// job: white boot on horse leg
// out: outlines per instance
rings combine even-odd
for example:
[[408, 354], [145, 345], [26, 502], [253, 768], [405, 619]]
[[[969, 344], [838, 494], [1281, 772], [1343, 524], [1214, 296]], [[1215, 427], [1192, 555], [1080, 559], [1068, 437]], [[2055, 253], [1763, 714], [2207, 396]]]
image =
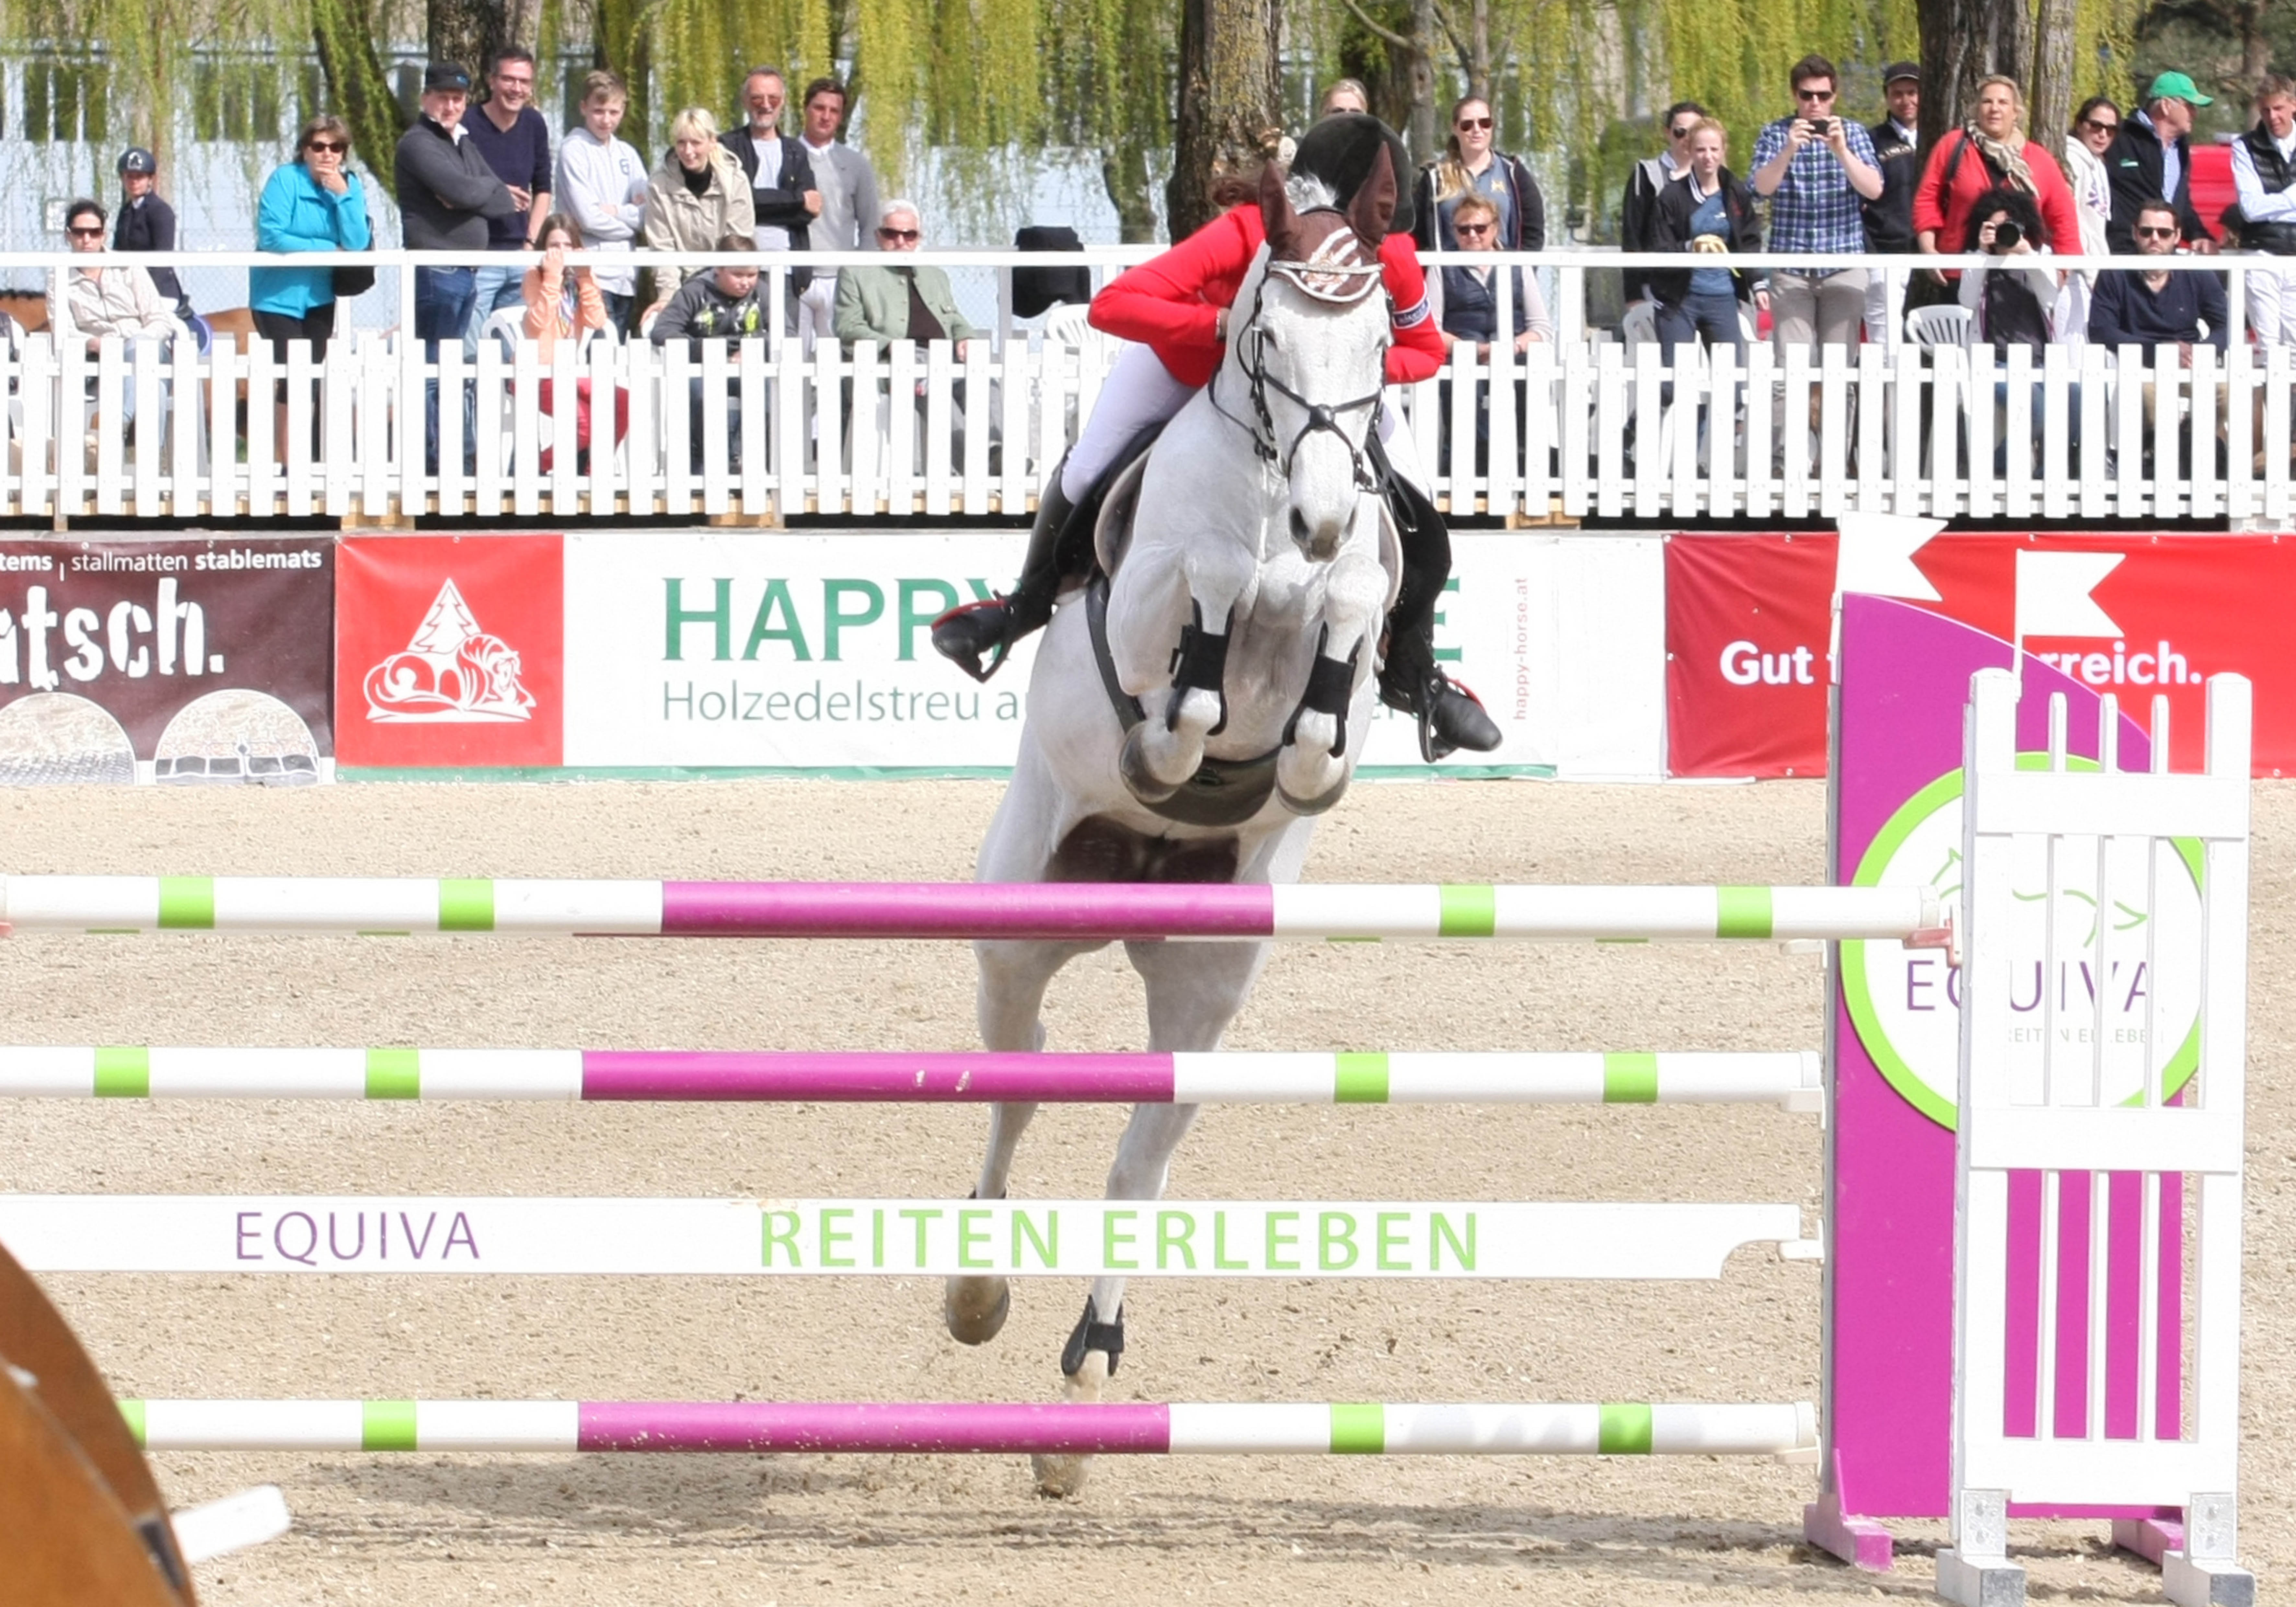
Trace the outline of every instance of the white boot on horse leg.
[[1172, 688], [1160, 711], [1152, 697], [1142, 701], [1150, 705], [1147, 717], [1128, 734], [1119, 759], [1121, 774], [1129, 790], [1143, 802], [1156, 803], [1168, 798], [1193, 776], [1204, 761], [1206, 738], [1222, 720], [1224, 704], [1218, 693], [1206, 690]]

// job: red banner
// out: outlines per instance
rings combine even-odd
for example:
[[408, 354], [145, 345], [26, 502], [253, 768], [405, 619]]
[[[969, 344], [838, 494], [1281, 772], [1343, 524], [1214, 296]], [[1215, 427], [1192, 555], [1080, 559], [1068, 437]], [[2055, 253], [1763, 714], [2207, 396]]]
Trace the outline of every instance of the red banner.
[[[2018, 626], [2021, 553], [2029, 631], [2024, 646], [2083, 685], [2117, 695], [2125, 712], [2150, 732], [2155, 695], [2169, 699], [2172, 760], [2178, 769], [2201, 767], [2204, 678], [2225, 670], [2241, 673], [2255, 683], [2254, 765], [2259, 776], [2296, 773], [2296, 640], [2279, 616], [2275, 600], [2296, 594], [2296, 540], [2273, 535], [2190, 534], [2090, 535], [1945, 534], [1917, 548], [1911, 561], [1939, 594], [1917, 605], [2007, 640]], [[1676, 536], [1667, 545], [1669, 771], [1685, 776], [1779, 776], [1824, 774], [1826, 660], [1837, 539], [1832, 536]]]
[[562, 763], [563, 597], [562, 537], [554, 535], [464, 537], [370, 537], [342, 541], [338, 563], [336, 684], [340, 761], [352, 767], [554, 767]]

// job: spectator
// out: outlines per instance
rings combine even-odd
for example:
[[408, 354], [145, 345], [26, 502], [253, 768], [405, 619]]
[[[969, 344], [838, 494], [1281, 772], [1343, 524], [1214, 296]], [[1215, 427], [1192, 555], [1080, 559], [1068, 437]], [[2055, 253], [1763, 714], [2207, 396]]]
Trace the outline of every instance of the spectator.
[[[1430, 306], [1447, 353], [1462, 342], [1468, 344], [1480, 362], [1491, 360], [1500, 328], [1496, 266], [1447, 265], [1429, 281]], [[1513, 350], [1517, 353], [1553, 339], [1552, 321], [1535, 275], [1527, 278], [1521, 267], [1511, 267]], [[1453, 212], [1453, 228], [1462, 252], [1495, 252], [1499, 211], [1488, 196], [1476, 193], [1462, 196]], [[1476, 383], [1477, 472], [1486, 471], [1489, 431], [1489, 379]], [[1447, 462], [1451, 414], [1448, 381], [1445, 381], [1439, 454]], [[1519, 414], [1527, 382], [1518, 378], [1514, 382]]]
[[1336, 80], [1324, 90], [1319, 101], [1318, 119], [1338, 114], [1365, 114], [1369, 111], [1366, 87], [1354, 78], [1342, 78]]
[[[650, 340], [659, 348], [676, 340], [686, 340], [689, 352], [698, 359], [705, 341], [723, 341], [728, 346], [730, 358], [738, 365], [742, 356], [739, 341], [767, 332], [767, 315], [757, 296], [758, 268], [749, 262], [696, 271], [679, 288], [652, 324]], [[689, 461], [695, 472], [702, 467], [707, 387], [698, 373], [690, 380]], [[742, 398], [738, 382], [731, 387], [725, 408], [729, 471], [739, 473], [742, 463], [741, 437]], [[754, 248], [747, 230], [726, 233], [705, 248], [723, 251], [745, 251]]]
[[2039, 258], [2050, 253], [2048, 224], [2028, 192], [2004, 184], [1983, 193], [1969, 209], [1960, 250], [2000, 258], [2000, 266], [1988, 266], [1960, 276], [1958, 301], [1972, 311], [1972, 346], [1990, 348], [1993, 355], [2005, 357], [2009, 347], [2019, 344], [2038, 351], [2053, 339], [2052, 313], [2060, 296], [2059, 274]]
[[[113, 337], [131, 343], [155, 339], [162, 342], [162, 361], [172, 340], [188, 333], [145, 269], [138, 266], [75, 268], [52, 277], [45, 302], [49, 328], [58, 343], [84, 339], [91, 351], [99, 339]], [[70, 251], [101, 254], [105, 249], [106, 213], [94, 200], [81, 199], [70, 203], [64, 225]], [[137, 386], [123, 385], [122, 419], [135, 418]], [[92, 451], [96, 440], [93, 414], [87, 442]]]
[[[742, 250], [753, 249], [754, 212], [749, 184], [737, 160], [718, 143], [716, 119], [703, 108], [686, 108], [670, 121], [671, 151], [648, 179], [644, 243], [651, 250], [705, 251], [723, 249], [718, 242], [732, 234], [742, 236]], [[654, 268], [654, 300], [641, 322], [661, 313], [687, 279], [710, 276], [710, 271], [674, 266]]]
[[[1636, 163], [1620, 202], [1620, 247], [1624, 252], [1642, 252], [1659, 249], [1652, 244], [1652, 222], [1658, 199], [1666, 186], [1687, 171], [1687, 143], [1697, 123], [1710, 114], [1695, 102], [1680, 101], [1669, 107], [1662, 120], [1668, 143], [1660, 155]], [[1629, 305], [1649, 297], [1649, 270], [1625, 269], [1623, 280], [1625, 300]]]
[[[466, 71], [452, 62], [431, 62], [426, 67], [420, 117], [399, 141], [394, 154], [394, 188], [401, 214], [403, 244], [409, 250], [464, 252], [474, 256], [488, 248], [491, 219], [514, 217], [517, 201], [489, 165], [463, 126], [470, 81]], [[458, 265], [415, 268], [415, 336], [425, 342], [427, 357], [435, 361], [438, 340], [463, 338], [476, 295], [474, 266]]]
[[[1833, 115], [1839, 74], [1827, 59], [1812, 53], [1793, 65], [1790, 76], [1798, 111], [1764, 127], [1754, 146], [1751, 189], [1771, 201], [1769, 250], [1776, 253], [1856, 254], [1866, 249], [1860, 201], [1880, 198], [1885, 185], [1871, 138], [1864, 127]], [[1864, 316], [1866, 274], [1861, 267], [1775, 271], [1770, 282], [1774, 332], [1780, 352], [1816, 343], [1854, 345]]]
[[[565, 213], [576, 221], [584, 248], [632, 249], [644, 227], [647, 184], [644, 160], [631, 145], [615, 137], [627, 104], [627, 87], [619, 74], [601, 70], [586, 76], [581, 110], [583, 127], [570, 132], [561, 144], [555, 193]], [[614, 332], [624, 336], [632, 332], [637, 270], [626, 266], [591, 270]]]
[[[2152, 354], [2174, 346], [2184, 365], [2190, 365], [2193, 348], [2204, 340], [2222, 354], [2227, 348], [2227, 310], [2224, 290], [2214, 273], [2147, 269], [2107, 271], [2099, 275], [2089, 315], [2088, 339], [2111, 348], [2136, 344]], [[2136, 208], [2131, 229], [2137, 254], [2165, 258], [2176, 252], [2181, 235], [2177, 208], [2161, 197]]]
[[[488, 245], [494, 251], [530, 250], [551, 206], [553, 177], [548, 127], [533, 103], [537, 69], [533, 53], [521, 47], [509, 45], [496, 52], [488, 72], [488, 97], [464, 125], [487, 163], [509, 191], [516, 210], [490, 219]], [[487, 319], [500, 307], [519, 305], [523, 270], [515, 266], [481, 266], [476, 270], [473, 303], [465, 338], [473, 346]]]
[[[744, 102], [750, 120], [726, 141], [751, 185], [755, 242], [758, 250], [784, 252], [807, 249], [810, 225], [824, 206], [802, 141], [778, 133], [785, 96], [784, 80], [778, 70], [770, 67], [753, 68], [744, 83]], [[792, 299], [801, 294], [811, 280], [808, 268], [792, 267], [787, 287]], [[794, 299], [787, 307], [790, 329], [795, 330], [798, 307]]]
[[[969, 341], [980, 335], [957, 307], [947, 272], [938, 266], [890, 266], [852, 269], [840, 275], [832, 327], [836, 338], [848, 343], [867, 340], [883, 344], [903, 340], [924, 342], [946, 338], [955, 342], [955, 355], [962, 361]], [[875, 235], [881, 252], [912, 252], [919, 249], [922, 233], [919, 211], [914, 202], [898, 199], [883, 203]]]
[[[576, 220], [564, 213], [554, 213], [545, 217], [537, 241], [545, 256], [542, 264], [525, 272], [521, 287], [524, 309], [523, 333], [537, 344], [541, 363], [552, 364], [560, 340], [580, 341], [590, 333], [613, 331], [613, 322], [592, 270], [578, 260], [581, 237]], [[577, 421], [578, 472], [586, 472], [586, 457], [591, 443], [592, 380], [586, 376], [577, 380]], [[613, 439], [618, 444], [627, 428], [627, 389], [617, 387]], [[538, 405], [546, 416], [554, 411], [554, 378], [545, 378], [538, 387]], [[553, 453], [545, 451], [538, 465], [545, 472], [553, 467]]]
[[1509, 251], [1538, 251], [1545, 249], [1546, 229], [1543, 197], [1521, 160], [1494, 149], [1494, 121], [1488, 102], [1472, 95], [1455, 102], [1445, 157], [1420, 170], [1415, 204], [1417, 238], [1424, 250], [1459, 250], [1449, 220], [1460, 197], [1472, 191], [1489, 196], [1500, 211], [1497, 249]]
[[[146, 148], [132, 147], [122, 153], [116, 165], [124, 194], [115, 227], [112, 248], [116, 251], [173, 251], [176, 246], [176, 220], [171, 206], [156, 193], [157, 164], [153, 153]], [[174, 267], [160, 266], [146, 269], [162, 297], [173, 303], [177, 318], [188, 325], [193, 312]]]
[[[1867, 129], [1885, 182], [1882, 194], [1864, 206], [1866, 250], [1878, 253], [1906, 254], [1916, 249], [1912, 209], [1921, 176], [1918, 124], [1921, 87], [1918, 66], [1901, 60], [1885, 66], [1882, 77], [1887, 115]], [[1908, 285], [1907, 270], [1895, 268], [1879, 275], [1869, 272], [1865, 316], [1867, 340], [1895, 345], [1902, 336], [1902, 315]]]
[[2136, 214], [2164, 199], [2175, 211], [2180, 234], [2196, 253], [2211, 254], [2217, 248], [2191, 202], [2190, 135], [2195, 108], [2213, 104], [2213, 97], [2202, 94], [2187, 74], [2172, 71], [2161, 73], [2150, 84], [2143, 108], [2121, 119], [2119, 133], [2102, 158], [2112, 184], [2113, 207], [2107, 234], [2112, 252], [2125, 254], [2144, 249], [2133, 238]]
[[[878, 249], [874, 220], [882, 216], [876, 176], [866, 157], [838, 138], [849, 99], [843, 83], [824, 76], [810, 82], [805, 90], [803, 141], [822, 205], [808, 234], [812, 250], [843, 251]], [[834, 332], [838, 272], [832, 269], [816, 270], [800, 300], [801, 325], [808, 340]]]
[[1682, 270], [1657, 270], [1649, 275], [1650, 289], [1658, 308], [1657, 326], [1671, 366], [1703, 336], [1708, 343], [1742, 348], [1746, 339], [1739, 308], [1742, 301], [1767, 306], [1769, 292], [1759, 280], [1713, 258], [1762, 250], [1760, 231], [1748, 186], [1726, 167], [1726, 131], [1717, 119], [1701, 119], [1686, 142], [1685, 175], [1659, 193], [1650, 250], [1693, 253], [1708, 258], [1708, 263]]
[[[362, 182], [348, 167], [349, 135], [346, 122], [331, 113], [308, 119], [298, 135], [294, 160], [275, 168], [266, 181], [258, 207], [256, 247], [264, 252], [321, 254], [370, 250], [373, 242]], [[315, 360], [322, 358], [333, 332], [337, 308], [333, 267], [324, 263], [307, 268], [250, 267], [250, 306], [257, 333], [271, 343], [274, 361], [284, 365], [291, 340], [308, 340]], [[289, 441], [283, 382], [275, 394], [275, 461], [286, 462]]]
[[[1496, 267], [1452, 264], [1430, 282], [1431, 307], [1447, 354], [1461, 340], [1473, 344], [1478, 359], [1489, 360], [1497, 334], [1498, 301]], [[1535, 278], [1526, 281], [1520, 266], [1510, 269], [1514, 351], [1521, 352], [1533, 342], [1553, 340], [1552, 320]], [[1498, 209], [1488, 196], [1478, 193], [1463, 196], [1453, 212], [1453, 229], [1462, 252], [1496, 252]]]
[[[2079, 239], [2079, 208], [2060, 168], [2043, 146], [2024, 137], [2022, 94], [2014, 79], [1997, 76], [1981, 79], [1969, 119], [1939, 143], [1930, 156], [1913, 209], [1920, 250], [1930, 255], [1949, 250], [1971, 236], [1969, 220], [1975, 203], [2002, 188], [2014, 188], [2034, 197], [2050, 241]], [[1959, 276], [1948, 270], [1942, 277], [1948, 283]]]
[[[2232, 168], [2240, 216], [2240, 243], [2248, 250], [2281, 257], [2296, 256], [2296, 82], [2283, 75], [2267, 76], [2256, 95], [2257, 126], [2233, 144]], [[2296, 342], [2296, 271], [2251, 271], [2246, 275], [2248, 317], [2260, 347]]]
[[[2121, 118], [2119, 108], [2110, 98], [2098, 96], [2085, 102], [2077, 112], [2065, 143], [2065, 176], [2075, 203], [2081, 256], [2103, 256], [2111, 252], [2106, 233], [2112, 205], [2111, 180], [2101, 159], [2119, 132]], [[2059, 315], [2060, 338], [2078, 342], [2086, 339], [2087, 311], [2096, 278], [2094, 270], [2069, 274], [2065, 288], [2066, 301]]]

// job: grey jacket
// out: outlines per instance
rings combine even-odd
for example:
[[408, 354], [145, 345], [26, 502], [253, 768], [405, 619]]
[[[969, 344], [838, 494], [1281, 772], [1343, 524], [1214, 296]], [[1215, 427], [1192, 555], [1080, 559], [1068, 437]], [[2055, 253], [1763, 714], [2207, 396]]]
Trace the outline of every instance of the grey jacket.
[[816, 250], [874, 250], [881, 203], [876, 178], [867, 158], [851, 146], [838, 141], [824, 151], [807, 144], [804, 148], [813, 168], [816, 184], [823, 198], [822, 210], [809, 229], [808, 244]]
[[400, 138], [394, 156], [394, 188], [402, 219], [403, 244], [406, 249], [486, 250], [489, 243], [488, 218], [508, 216], [517, 209], [513, 197], [466, 133], [453, 136], [428, 117], [422, 117]]

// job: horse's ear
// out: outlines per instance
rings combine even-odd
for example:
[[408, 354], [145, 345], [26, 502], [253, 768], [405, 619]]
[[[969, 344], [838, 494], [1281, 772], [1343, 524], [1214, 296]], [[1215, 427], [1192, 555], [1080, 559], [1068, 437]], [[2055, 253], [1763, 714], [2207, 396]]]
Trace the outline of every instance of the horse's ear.
[[1396, 205], [1398, 184], [1389, 145], [1382, 140], [1346, 212], [1350, 228], [1371, 253], [1376, 254], [1388, 233]]
[[1259, 200], [1266, 233], [1274, 258], [1282, 259], [1297, 228], [1298, 219], [1285, 186], [1285, 176], [1278, 163], [1270, 160], [1261, 168]]

